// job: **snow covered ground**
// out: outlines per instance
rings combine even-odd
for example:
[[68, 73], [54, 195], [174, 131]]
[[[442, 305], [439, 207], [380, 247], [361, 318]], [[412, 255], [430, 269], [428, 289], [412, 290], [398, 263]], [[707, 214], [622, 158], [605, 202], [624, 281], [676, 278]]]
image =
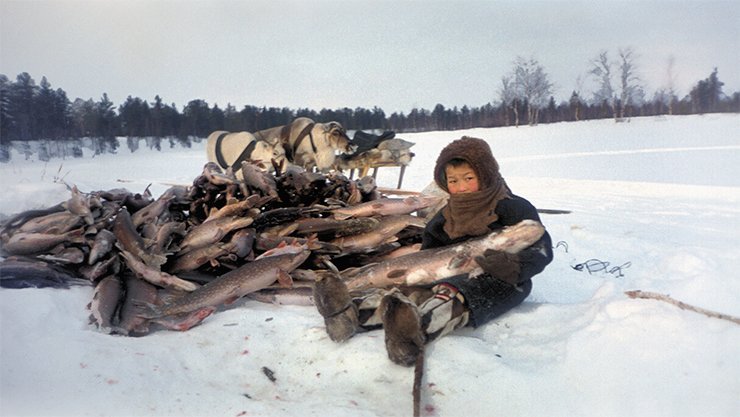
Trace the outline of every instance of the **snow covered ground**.
[[[740, 114], [636, 119], [617, 124], [610, 120], [521, 127], [397, 135], [413, 142], [416, 156], [406, 172], [403, 189], [420, 190], [430, 183], [435, 156], [451, 140], [467, 134], [488, 140], [513, 191], [540, 207], [572, 210], [571, 214], [541, 216], [556, 244], [554, 262], [534, 280], [533, 294], [519, 308], [480, 328], [458, 331], [429, 346], [422, 395], [422, 416], [740, 416], [740, 326], [729, 321], [712, 318], [659, 301], [627, 298], [623, 291], [640, 290], [667, 294], [686, 303], [738, 317], [740, 309]], [[88, 326], [85, 306], [91, 299], [92, 287], [65, 290], [44, 289], [0, 290], [0, 415], [5, 416], [398, 416], [411, 415], [413, 370], [395, 365], [386, 358], [382, 331], [361, 334], [340, 345], [328, 339], [316, 308], [272, 305], [244, 299], [185, 333], [159, 331], [138, 339], [105, 335]], [[140, 150], [132, 154], [123, 146], [117, 154], [45, 162], [25, 161], [18, 154], [0, 169], [3, 190], [0, 213], [6, 215], [33, 208], [46, 207], [69, 198], [59, 178], [86, 191], [124, 187], [139, 193], [151, 182], [155, 198], [173, 183], [190, 184], [206, 162], [203, 142], [190, 149]], [[380, 168], [379, 184], [394, 187], [399, 170]], [[594, 259], [609, 265], [591, 273], [577, 265], [600, 265]], [[274, 383], [263, 373], [263, 366], [274, 372]]]

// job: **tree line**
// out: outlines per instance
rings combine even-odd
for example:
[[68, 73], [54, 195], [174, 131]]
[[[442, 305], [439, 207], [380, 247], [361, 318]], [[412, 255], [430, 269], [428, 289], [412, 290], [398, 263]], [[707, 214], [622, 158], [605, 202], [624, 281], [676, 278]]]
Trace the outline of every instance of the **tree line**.
[[152, 102], [131, 95], [117, 107], [104, 92], [99, 100], [69, 99], [63, 88], [54, 89], [44, 76], [37, 86], [32, 76], [25, 72], [18, 75], [14, 82], [0, 73], [0, 145], [15, 141], [97, 138], [111, 139], [117, 136], [165, 138], [203, 138], [215, 130], [254, 132], [263, 129], [288, 123], [296, 117], [306, 116], [320, 122], [337, 121], [349, 130], [392, 130], [398, 132], [412, 132], [508, 126], [612, 118], [618, 121], [627, 117], [718, 112], [740, 112], [740, 92], [724, 95], [716, 68], [705, 80], [699, 80], [685, 97], [679, 99], [670, 85], [658, 91], [648, 100], [636, 76], [632, 50], [619, 50], [619, 59], [611, 62], [604, 51], [593, 62], [589, 73], [598, 83], [599, 87], [591, 98], [584, 98], [579, 91], [574, 91], [568, 101], [557, 103], [552, 95], [552, 84], [542, 66], [534, 59], [517, 58], [510, 74], [503, 76], [497, 99], [479, 107], [464, 106], [448, 108], [439, 103], [431, 110], [414, 108], [409, 113], [395, 112], [387, 116], [381, 108], [351, 108], [311, 110], [306, 108], [296, 109], [245, 105], [241, 110], [230, 104], [223, 109], [199, 99], [191, 100], [180, 112], [174, 104], [167, 104], [157, 95]]

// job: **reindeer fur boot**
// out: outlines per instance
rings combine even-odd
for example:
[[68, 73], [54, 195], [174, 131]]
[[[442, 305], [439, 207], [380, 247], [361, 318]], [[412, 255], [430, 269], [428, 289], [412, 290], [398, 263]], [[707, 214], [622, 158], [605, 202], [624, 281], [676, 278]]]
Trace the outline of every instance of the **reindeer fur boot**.
[[319, 312], [324, 318], [327, 333], [332, 340], [336, 342], [342, 342], [348, 339], [356, 333], [359, 328], [358, 309], [357, 305], [353, 303], [346, 285], [336, 273], [330, 271], [326, 271], [318, 276], [313, 292], [315, 303]]
[[407, 298], [399, 289], [392, 290], [382, 299], [379, 309], [382, 314], [383, 326], [385, 330], [385, 340], [388, 356], [395, 363], [406, 366], [412, 366], [425, 344], [467, 324], [469, 319], [469, 312], [464, 305], [464, 298], [452, 284], [442, 283], [430, 290], [411, 292]]
[[426, 337], [421, 324], [421, 318], [417, 306], [398, 290], [391, 290], [382, 300], [379, 308], [382, 314], [383, 325], [385, 332], [385, 341], [387, 353], [390, 360], [399, 365], [410, 366], [414, 364], [426, 341]]

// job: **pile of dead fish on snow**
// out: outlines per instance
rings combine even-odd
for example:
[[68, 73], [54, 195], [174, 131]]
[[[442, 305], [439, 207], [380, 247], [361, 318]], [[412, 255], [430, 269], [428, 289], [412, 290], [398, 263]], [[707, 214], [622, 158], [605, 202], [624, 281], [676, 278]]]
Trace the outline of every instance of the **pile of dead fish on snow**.
[[191, 186], [173, 186], [155, 200], [150, 193], [135, 194], [123, 188], [83, 193], [73, 186], [68, 200], [49, 208], [21, 212], [0, 225], [0, 253], [5, 257], [0, 264], [0, 283], [7, 288], [42, 287], [67, 287], [71, 285], [95, 285], [94, 296], [89, 306], [91, 322], [104, 332], [127, 335], [146, 335], [152, 322], [174, 330], [188, 330], [220, 307], [246, 295], [261, 301], [296, 304], [312, 304], [312, 285], [320, 274], [349, 271], [418, 249], [425, 218], [411, 213], [438, 206], [441, 197], [417, 195], [403, 198], [391, 198], [378, 192], [372, 176], [351, 180], [340, 173], [320, 174], [291, 167], [284, 172], [266, 173], [248, 162], [235, 174], [209, 162]]

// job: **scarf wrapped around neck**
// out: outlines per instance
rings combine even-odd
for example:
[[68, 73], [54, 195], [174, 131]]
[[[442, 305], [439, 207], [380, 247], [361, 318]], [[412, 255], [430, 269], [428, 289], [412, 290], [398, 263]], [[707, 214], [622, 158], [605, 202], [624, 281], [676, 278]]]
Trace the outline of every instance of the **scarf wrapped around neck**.
[[467, 161], [476, 172], [481, 188], [478, 192], [450, 194], [448, 203], [441, 212], [445, 219], [444, 230], [452, 240], [464, 236], [479, 236], [489, 232], [488, 225], [497, 220], [498, 216], [495, 212], [498, 202], [505, 198], [510, 198], [511, 193], [505, 181], [500, 174], [498, 164], [493, 156], [488, 143], [481, 139], [469, 137], [463, 137], [448, 144], [441, 152], [436, 162], [434, 174], [437, 185], [445, 191], [449, 192], [446, 181], [445, 168], [448, 162], [453, 159], [461, 159]]
[[508, 190], [502, 178], [497, 187], [489, 187], [477, 192], [450, 194], [448, 203], [443, 209], [443, 215], [445, 219], [444, 230], [452, 240], [464, 236], [479, 236], [490, 232], [488, 225], [498, 219], [495, 209], [499, 201], [509, 196]]

